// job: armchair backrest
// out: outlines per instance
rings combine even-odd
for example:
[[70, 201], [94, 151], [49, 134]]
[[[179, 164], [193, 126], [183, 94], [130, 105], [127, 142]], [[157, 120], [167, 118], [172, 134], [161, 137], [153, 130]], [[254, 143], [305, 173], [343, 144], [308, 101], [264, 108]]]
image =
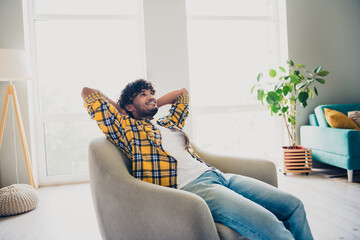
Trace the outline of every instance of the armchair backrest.
[[324, 108], [327, 108], [338, 111], [344, 113], [347, 117], [347, 113], [350, 111], [360, 111], [360, 103], [355, 103], [353, 104], [336, 104], [320, 105], [314, 109], [317, 121], [320, 127], [330, 127], [327, 122], [325, 118], [324, 112]]

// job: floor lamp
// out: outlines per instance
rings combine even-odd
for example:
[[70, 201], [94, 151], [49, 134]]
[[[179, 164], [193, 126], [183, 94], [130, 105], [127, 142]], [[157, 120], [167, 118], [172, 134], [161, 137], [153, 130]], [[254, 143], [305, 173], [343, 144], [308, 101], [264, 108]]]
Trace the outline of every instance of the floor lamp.
[[[23, 149], [25, 157], [26, 164], [30, 185], [36, 188], [35, 186], [29, 151], [27, 143], [22, 120], [18, 102], [15, 87], [12, 83], [12, 81], [29, 80], [31, 79], [31, 71], [28, 60], [26, 56], [25, 51], [12, 49], [0, 49], [0, 81], [5, 81], [9, 82], [6, 88], [5, 100], [2, 115], [0, 129], [0, 150], [2, 141], [9, 99], [11, 94], [13, 101], [17, 119], [18, 126], [19, 130]], [[0, 178], [0, 187], [1, 185], [1, 176]]]

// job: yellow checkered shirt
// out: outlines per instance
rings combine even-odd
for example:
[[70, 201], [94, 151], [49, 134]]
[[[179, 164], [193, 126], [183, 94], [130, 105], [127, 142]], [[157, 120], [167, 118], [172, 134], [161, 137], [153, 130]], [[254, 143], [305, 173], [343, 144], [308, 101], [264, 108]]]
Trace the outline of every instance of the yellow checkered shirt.
[[[132, 162], [132, 175], [136, 178], [148, 182], [167, 187], [177, 188], [177, 161], [167, 151], [163, 149], [160, 131], [147, 119], [136, 119], [120, 114], [114, 106], [107, 101], [101, 92], [95, 91], [86, 98], [84, 102], [85, 107], [90, 115], [97, 123], [100, 128], [107, 138], [127, 155]], [[190, 146], [189, 137], [182, 130], [189, 113], [189, 95], [181, 94], [176, 98], [169, 111], [168, 115], [157, 120], [157, 123], [161, 126], [180, 131], [185, 135], [186, 141], [186, 149], [196, 159], [203, 162]]]

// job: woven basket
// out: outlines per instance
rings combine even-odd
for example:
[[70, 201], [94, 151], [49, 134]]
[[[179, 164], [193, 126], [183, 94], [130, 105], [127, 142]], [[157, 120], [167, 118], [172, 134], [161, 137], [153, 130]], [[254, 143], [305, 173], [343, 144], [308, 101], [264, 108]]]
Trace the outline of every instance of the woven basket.
[[39, 203], [39, 199], [37, 191], [31, 186], [26, 184], [14, 184], [0, 189], [0, 216], [9, 216], [24, 213], [32, 210], [37, 207]]

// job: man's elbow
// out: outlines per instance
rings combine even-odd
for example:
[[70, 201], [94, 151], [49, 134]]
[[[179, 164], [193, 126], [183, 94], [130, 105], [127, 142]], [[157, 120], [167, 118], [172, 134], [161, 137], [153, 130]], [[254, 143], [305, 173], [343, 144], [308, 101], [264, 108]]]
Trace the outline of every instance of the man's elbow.
[[181, 91], [182, 94], [184, 94], [188, 95], [188, 90], [186, 88], [182, 88]]
[[85, 100], [88, 95], [92, 93], [90, 92], [94, 91], [90, 88], [86, 87], [85, 86], [82, 90], [81, 95], [84, 100]]

